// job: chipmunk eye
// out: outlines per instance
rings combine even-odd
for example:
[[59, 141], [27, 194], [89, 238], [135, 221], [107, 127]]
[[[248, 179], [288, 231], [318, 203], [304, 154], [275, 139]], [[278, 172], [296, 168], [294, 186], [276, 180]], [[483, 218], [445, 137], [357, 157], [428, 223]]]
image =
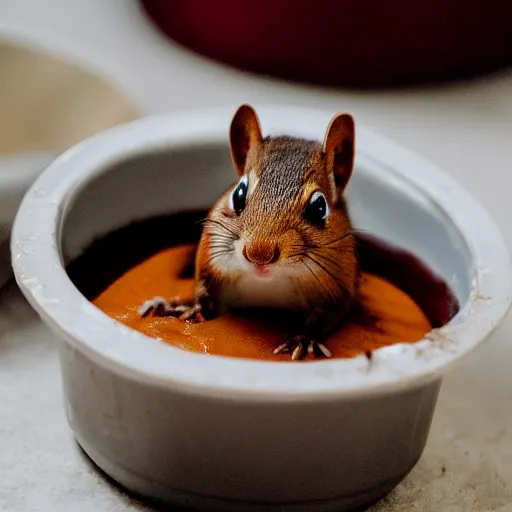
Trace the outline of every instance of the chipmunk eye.
[[246, 203], [248, 187], [248, 180], [245, 174], [240, 180], [238, 184], [234, 190], [231, 197], [231, 204], [232, 208], [238, 216], [244, 210]]
[[326, 220], [329, 215], [329, 208], [325, 197], [322, 192], [316, 191], [312, 195], [305, 209], [304, 214], [305, 218], [309, 221], [314, 224], [322, 224]]

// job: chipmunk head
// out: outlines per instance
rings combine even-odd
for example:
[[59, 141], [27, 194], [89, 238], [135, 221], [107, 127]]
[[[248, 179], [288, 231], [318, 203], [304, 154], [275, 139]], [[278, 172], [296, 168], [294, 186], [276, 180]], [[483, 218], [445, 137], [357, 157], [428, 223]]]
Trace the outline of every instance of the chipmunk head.
[[354, 120], [348, 113], [334, 116], [327, 128], [323, 143], [290, 137], [263, 137], [257, 115], [250, 105], [241, 105], [233, 118], [230, 129], [230, 145], [232, 160], [239, 180], [218, 204], [212, 217], [213, 224], [206, 228], [212, 230], [211, 263], [220, 270], [233, 273], [249, 273], [264, 279], [301, 281], [301, 287], [315, 286], [315, 282], [342, 281], [350, 288], [356, 265], [353, 234], [342, 194], [352, 174], [354, 163]]

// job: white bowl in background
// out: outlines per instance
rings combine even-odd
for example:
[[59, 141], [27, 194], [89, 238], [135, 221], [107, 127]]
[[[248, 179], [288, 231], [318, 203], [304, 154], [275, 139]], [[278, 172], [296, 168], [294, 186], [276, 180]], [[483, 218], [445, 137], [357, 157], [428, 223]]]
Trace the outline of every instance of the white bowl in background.
[[[193, 111], [142, 119], [97, 135], [68, 151], [46, 169], [26, 195], [16, 217], [12, 239], [13, 264], [17, 281], [31, 305], [54, 331], [59, 342], [67, 419], [78, 441], [95, 463], [121, 484], [142, 495], [206, 510], [330, 510], [347, 510], [370, 503], [388, 493], [415, 465], [425, 445], [444, 372], [488, 336], [507, 313], [512, 295], [511, 261], [498, 227], [474, 198], [434, 165], [366, 129], [358, 127], [356, 169], [347, 192], [349, 207], [356, 226], [378, 233], [380, 237], [416, 254], [450, 284], [462, 307], [456, 316], [434, 334], [414, 344], [400, 344], [376, 350], [370, 372], [365, 357], [294, 364], [245, 360], [193, 353], [164, 344], [114, 321], [84, 298], [68, 277], [63, 263], [76, 258], [97, 237], [137, 220], [175, 211], [208, 207], [235, 178], [226, 138], [235, 107]], [[256, 105], [265, 134], [291, 134], [321, 140], [332, 113], [291, 107]]]
[[22, 197], [37, 175], [60, 153], [80, 141], [100, 131], [136, 118], [135, 110], [120, 89], [107, 81], [96, 72], [44, 50], [34, 42], [24, 41], [20, 37], [16, 38], [0, 35], [0, 153], [0, 287], [11, 275], [8, 251], [8, 240], [13, 219]]

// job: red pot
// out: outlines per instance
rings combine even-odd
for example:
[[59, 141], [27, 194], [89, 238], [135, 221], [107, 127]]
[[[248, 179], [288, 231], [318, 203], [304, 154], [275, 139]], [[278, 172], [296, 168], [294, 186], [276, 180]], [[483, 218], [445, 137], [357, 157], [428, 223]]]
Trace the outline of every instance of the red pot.
[[371, 86], [393, 85], [460, 77], [493, 70], [512, 63], [512, 0], [316, 0], [142, 0], [144, 9], [162, 31], [175, 41], [205, 56], [241, 69], [288, 79], [332, 85]]

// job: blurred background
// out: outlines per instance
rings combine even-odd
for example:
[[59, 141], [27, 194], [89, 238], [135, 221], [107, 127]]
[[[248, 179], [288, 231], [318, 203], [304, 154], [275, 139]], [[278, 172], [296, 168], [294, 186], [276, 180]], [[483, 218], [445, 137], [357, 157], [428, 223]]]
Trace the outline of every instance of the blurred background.
[[[512, 2], [508, 0], [433, 0], [413, 3], [406, 0], [348, 2], [335, 0], [140, 0], [1, 0], [0, 5], [0, 174], [16, 175], [18, 182], [30, 180], [43, 164], [74, 143], [98, 131], [140, 116], [178, 109], [226, 104], [235, 109], [241, 102], [275, 102], [351, 111], [359, 123], [369, 125], [429, 158], [456, 176], [491, 209], [499, 221], [506, 221], [496, 196], [501, 191], [487, 179], [482, 187], [476, 178], [496, 167], [496, 179], [500, 179], [499, 164], [508, 160], [511, 125]], [[0, 201], [12, 216], [18, 198], [4, 192]]]
[[[512, 248], [511, 200], [512, 128], [512, 0], [353, 1], [343, 0], [27, 0], [0, 0], [0, 286], [10, 277], [7, 244], [11, 223], [22, 195], [37, 174], [61, 152], [94, 133], [141, 116], [187, 108], [228, 104], [234, 111], [240, 103], [285, 103], [354, 113], [357, 123], [367, 125], [431, 160], [453, 176], [485, 205], [501, 228]], [[503, 332], [511, 326], [509, 319], [484, 354], [473, 358], [447, 382], [432, 435], [433, 441], [421, 465], [394, 494], [405, 509], [390, 503], [380, 510], [512, 510], [512, 441], [512, 417], [507, 408], [512, 401], [512, 388], [507, 369], [512, 352]], [[32, 395], [23, 388], [25, 351], [35, 351], [50, 369], [54, 362], [36, 342], [40, 325], [12, 286], [0, 299], [0, 355], [11, 357], [9, 387], [21, 397], [15, 407], [5, 408], [4, 435], [32, 427], [36, 418], [28, 415], [26, 403], [44, 409], [57, 422], [41, 429], [38, 437], [16, 439], [1, 470], [11, 472], [11, 498], [27, 479], [35, 486], [12, 510], [142, 510], [142, 506], [104, 488], [100, 477], [48, 449], [41, 451], [39, 466], [22, 463], [28, 446], [37, 451], [41, 442], [51, 445], [58, 432], [68, 432], [61, 423], [60, 396], [47, 402], [47, 394]], [[444, 461], [453, 461], [451, 478], [436, 474]], [[53, 398], [58, 380], [45, 383]], [[459, 424], [457, 416], [474, 418], [471, 425]], [[460, 396], [472, 396], [466, 403]]]

